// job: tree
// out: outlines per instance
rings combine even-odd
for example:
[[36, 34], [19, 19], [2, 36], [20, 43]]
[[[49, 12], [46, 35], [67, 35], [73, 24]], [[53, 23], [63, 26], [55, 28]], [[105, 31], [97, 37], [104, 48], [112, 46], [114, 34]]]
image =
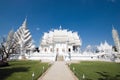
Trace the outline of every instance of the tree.
[[1, 40], [0, 48], [0, 52], [2, 60], [0, 61], [4, 62], [7, 62], [8, 59], [11, 53], [12, 54], [15, 52], [17, 44], [14, 39], [14, 32], [15, 31], [11, 30], [8, 35], [6, 39], [6, 37], [2, 37]]

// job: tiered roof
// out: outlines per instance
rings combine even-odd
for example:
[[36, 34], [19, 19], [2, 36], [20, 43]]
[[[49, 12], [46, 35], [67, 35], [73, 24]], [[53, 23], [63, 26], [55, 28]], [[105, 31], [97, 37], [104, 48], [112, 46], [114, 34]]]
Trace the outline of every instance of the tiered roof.
[[63, 29], [59, 28], [61, 29], [56, 29], [52, 30], [47, 33], [45, 32], [42, 38], [41, 46], [42, 45], [47, 45], [52, 44], [56, 42], [61, 43], [68, 42], [68, 44], [80, 45], [81, 47], [82, 43], [80, 37], [79, 37], [77, 32], [68, 31], [67, 29]]

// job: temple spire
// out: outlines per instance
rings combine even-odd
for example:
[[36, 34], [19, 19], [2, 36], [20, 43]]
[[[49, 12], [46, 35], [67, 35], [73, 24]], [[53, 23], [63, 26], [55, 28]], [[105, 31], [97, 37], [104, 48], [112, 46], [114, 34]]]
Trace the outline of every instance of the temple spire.
[[61, 30], [62, 29], [61, 24], [59, 28]]
[[115, 30], [113, 23], [112, 25], [112, 30]]
[[27, 26], [27, 17], [26, 17], [22, 25], [25, 29]]

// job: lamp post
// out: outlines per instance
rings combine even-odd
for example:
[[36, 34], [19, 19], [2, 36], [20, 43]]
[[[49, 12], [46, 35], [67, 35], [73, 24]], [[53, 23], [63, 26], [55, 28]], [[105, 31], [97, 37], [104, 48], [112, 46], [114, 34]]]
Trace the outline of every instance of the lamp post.
[[67, 38], [67, 48], [66, 52], [68, 53], [68, 44], [69, 40]]
[[53, 54], [54, 52], [54, 39], [53, 41]]
[[45, 67], [43, 65], [43, 72], [44, 74]]
[[34, 80], [34, 77], [35, 75], [33, 71], [32, 76], [32, 80]]
[[84, 80], [85, 79], [85, 75], [83, 73], [82, 79]]
[[55, 56], [55, 62], [57, 58], [57, 57], [56, 53], [55, 55], [54, 44], [54, 39], [52, 40], [53, 44], [52, 42], [53, 46], [53, 52]]
[[67, 52], [69, 56], [70, 61], [71, 61], [71, 57], [70, 50], [68, 47], [69, 39], [67, 41]]

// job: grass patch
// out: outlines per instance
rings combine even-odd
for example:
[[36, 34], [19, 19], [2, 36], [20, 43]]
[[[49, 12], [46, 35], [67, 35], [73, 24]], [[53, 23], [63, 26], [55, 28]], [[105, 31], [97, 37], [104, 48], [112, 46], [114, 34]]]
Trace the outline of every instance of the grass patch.
[[74, 63], [70, 65], [70, 68], [79, 79], [79, 80], [83, 80], [83, 74], [85, 75], [85, 79], [84, 80], [120, 80], [120, 64], [118, 63], [106, 62], [92, 61], [94, 62], [88, 61], [84, 61], [79, 63]]
[[[34, 72], [35, 75], [34, 80], [37, 80], [42, 74], [44, 72], [48, 69], [49, 66], [48, 63], [42, 63], [39, 61], [10, 61], [9, 64], [11, 66], [4, 67], [0, 67], [0, 80], [32, 80], [32, 73]], [[43, 67], [44, 65], [44, 69], [43, 71]]]

